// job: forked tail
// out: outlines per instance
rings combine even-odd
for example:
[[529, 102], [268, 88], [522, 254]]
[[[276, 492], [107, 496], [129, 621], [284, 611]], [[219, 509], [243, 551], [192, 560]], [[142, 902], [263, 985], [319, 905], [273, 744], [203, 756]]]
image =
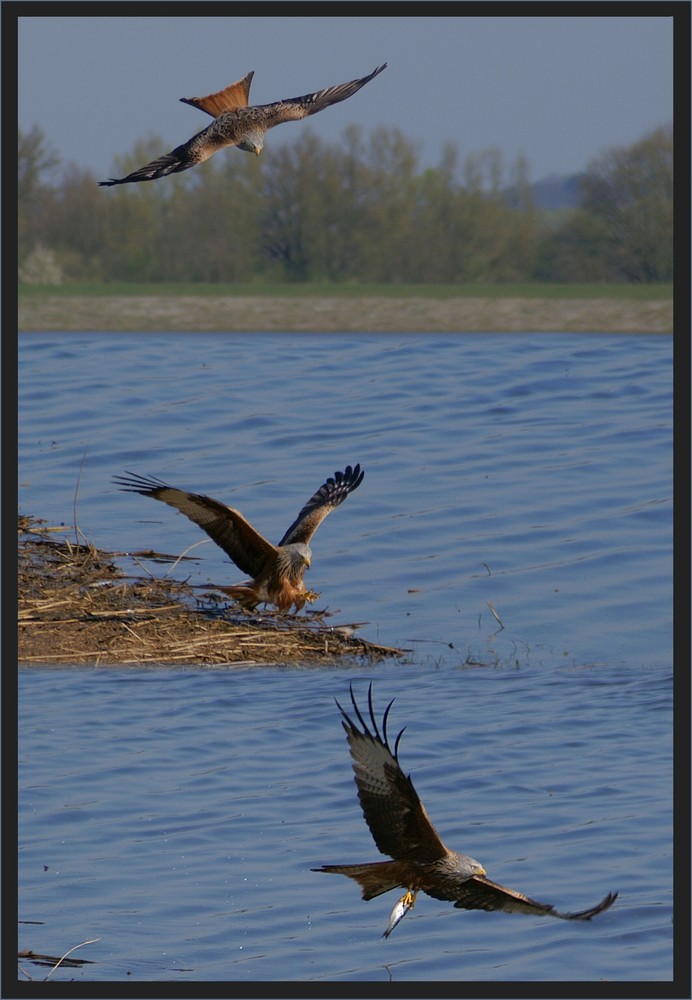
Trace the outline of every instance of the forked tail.
[[402, 885], [398, 866], [395, 861], [385, 861], [361, 864], [339, 865], [327, 865], [311, 870], [322, 872], [342, 874], [357, 881], [361, 887], [363, 900], [368, 900]]

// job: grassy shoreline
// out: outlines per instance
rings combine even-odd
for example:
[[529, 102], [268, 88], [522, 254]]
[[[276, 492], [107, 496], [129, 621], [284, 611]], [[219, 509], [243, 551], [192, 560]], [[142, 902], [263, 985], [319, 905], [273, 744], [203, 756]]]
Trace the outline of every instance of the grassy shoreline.
[[72, 286], [22, 286], [19, 296], [19, 329], [23, 332], [428, 332], [562, 332], [671, 333], [673, 325], [672, 289], [668, 286], [526, 285], [479, 286], [331, 286], [93, 285]]
[[296, 298], [341, 298], [356, 299], [370, 296], [388, 298], [461, 298], [476, 297], [493, 299], [524, 297], [544, 299], [607, 298], [630, 300], [659, 300], [672, 298], [672, 284], [516, 283], [489, 284], [477, 283], [451, 284], [416, 284], [294, 283], [239, 283], [231, 284], [182, 282], [176, 283], [117, 282], [109, 283], [68, 282], [61, 285], [19, 285], [20, 297], [31, 298], [50, 296], [135, 296], [139, 295], [213, 297], [226, 296], [262, 298], [281, 296]]

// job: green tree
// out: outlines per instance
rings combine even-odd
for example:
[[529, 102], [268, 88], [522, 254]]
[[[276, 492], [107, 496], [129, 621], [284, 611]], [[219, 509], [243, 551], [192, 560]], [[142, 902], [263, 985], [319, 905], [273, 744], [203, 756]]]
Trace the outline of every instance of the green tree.
[[[118, 187], [96, 189], [103, 205], [104, 219], [104, 231], [102, 253], [104, 280], [140, 282], [164, 281], [179, 250], [167, 236], [167, 230], [175, 216], [181, 200], [187, 196], [190, 180], [186, 173], [171, 175], [162, 180], [129, 184]], [[155, 157], [165, 145], [159, 136], [151, 136], [147, 140], [136, 143], [131, 155], [117, 158], [114, 176], [123, 176]]]
[[48, 243], [43, 228], [46, 208], [52, 197], [51, 181], [60, 160], [47, 144], [42, 130], [35, 126], [27, 132], [18, 131], [18, 254], [20, 262], [26, 259], [36, 245], [45, 247]]
[[334, 152], [310, 130], [305, 129], [300, 142], [275, 149], [266, 157], [261, 196], [260, 222], [263, 253], [278, 278], [289, 281], [324, 280], [339, 280], [336, 276], [343, 270], [343, 259], [339, 256], [342, 244], [340, 229], [343, 218], [343, 205], [340, 201], [341, 185]]
[[300, 144], [274, 149], [267, 158], [262, 195], [261, 222], [264, 255], [273, 263], [275, 276], [294, 281], [404, 281], [411, 245], [410, 220], [410, 195], [413, 186], [416, 150], [395, 130], [380, 130], [366, 142], [359, 129], [347, 129], [343, 144], [327, 144], [305, 129]]
[[[439, 283], [524, 281], [530, 279], [570, 281], [669, 281], [672, 273], [672, 129], [660, 128], [629, 148], [612, 150], [590, 164], [581, 182], [581, 202], [577, 209], [548, 225], [533, 205], [527, 159], [522, 155], [507, 170], [498, 149], [474, 152], [461, 159], [456, 144], [445, 145], [438, 165], [420, 170], [418, 146], [396, 129], [379, 129], [369, 134], [352, 125], [338, 143], [327, 143], [305, 128], [297, 142], [268, 149], [259, 160], [229, 151], [191, 170], [156, 181], [103, 189], [90, 173], [71, 164], [58, 173], [59, 162], [37, 128], [19, 136], [19, 179], [20, 261], [25, 275], [62, 274], [74, 280], [201, 282], [223, 283], [259, 280]], [[153, 136], [117, 163], [113, 174], [121, 176], [157, 155], [166, 144]]]
[[611, 150], [590, 164], [582, 181], [582, 209], [597, 225], [605, 256], [613, 269], [632, 282], [668, 281], [672, 277], [673, 198], [673, 145], [672, 126], [657, 128], [632, 146]]
[[44, 134], [40, 128], [35, 126], [27, 132], [18, 131], [18, 196], [20, 203], [29, 200], [45, 187], [51, 175], [59, 164], [59, 157], [47, 146]]
[[434, 213], [426, 204], [421, 211], [422, 223], [431, 216], [439, 218], [438, 246], [439, 276], [428, 280], [455, 282], [495, 282], [525, 280], [531, 272], [533, 264], [535, 217], [531, 207], [527, 162], [521, 157], [510, 172], [509, 187], [501, 152], [494, 148], [468, 154], [459, 165], [460, 182], [454, 183], [449, 172], [450, 156], [447, 152], [447, 181], [444, 192], [440, 191]]
[[581, 203], [561, 227], [546, 236], [540, 250], [537, 277], [550, 280], [654, 282], [666, 282], [672, 279], [673, 205], [673, 147], [672, 126], [663, 126], [653, 131], [631, 146], [611, 149], [592, 162], [580, 179]]
[[159, 231], [157, 238], [165, 265], [163, 272], [164, 280], [227, 283], [252, 281], [261, 270], [260, 193], [264, 164], [252, 157], [231, 152], [226, 155], [217, 156], [198, 167], [184, 194], [175, 198], [168, 216]]
[[91, 172], [71, 164], [64, 170], [60, 184], [54, 188], [50, 201], [45, 204], [42, 227], [47, 244], [55, 249], [57, 258], [65, 275], [68, 279], [99, 281], [105, 279], [103, 254], [107, 239], [106, 219], [108, 206], [104, 202], [94, 176]]
[[361, 257], [361, 280], [394, 283], [420, 280], [420, 253], [413, 211], [416, 197], [419, 152], [418, 145], [405, 137], [398, 129], [380, 129], [372, 132], [367, 145], [364, 175], [360, 193]]

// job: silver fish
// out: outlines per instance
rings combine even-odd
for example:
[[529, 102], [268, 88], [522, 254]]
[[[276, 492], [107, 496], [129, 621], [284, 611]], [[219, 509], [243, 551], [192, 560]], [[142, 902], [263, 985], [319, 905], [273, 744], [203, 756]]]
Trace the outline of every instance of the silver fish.
[[398, 900], [391, 912], [388, 925], [383, 935], [387, 939], [394, 929], [414, 905], [416, 893], [409, 891]]

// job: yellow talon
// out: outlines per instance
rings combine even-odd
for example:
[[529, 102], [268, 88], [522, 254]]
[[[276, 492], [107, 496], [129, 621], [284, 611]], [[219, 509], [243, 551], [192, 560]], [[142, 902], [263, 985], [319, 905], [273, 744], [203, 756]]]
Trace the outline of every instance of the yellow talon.
[[413, 907], [416, 899], [417, 893], [409, 889], [404, 896], [400, 900], [401, 905], [407, 910]]

